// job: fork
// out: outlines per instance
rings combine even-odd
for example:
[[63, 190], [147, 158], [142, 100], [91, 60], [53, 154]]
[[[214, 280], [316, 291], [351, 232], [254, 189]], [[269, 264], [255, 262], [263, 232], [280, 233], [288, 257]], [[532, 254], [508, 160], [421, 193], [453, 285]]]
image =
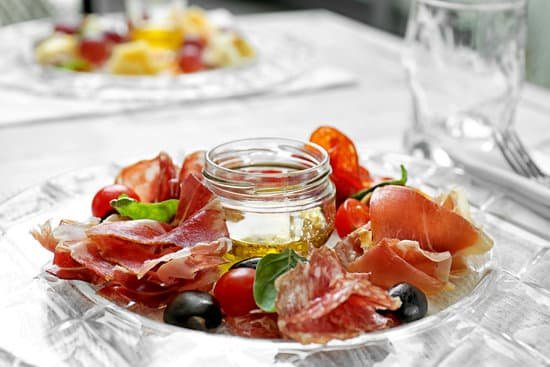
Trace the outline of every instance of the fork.
[[512, 169], [518, 174], [536, 181], [542, 184], [550, 186], [550, 176], [543, 172], [534, 161], [517, 134], [517, 132], [511, 128], [503, 130], [495, 130], [493, 134], [495, 141], [504, 157]]

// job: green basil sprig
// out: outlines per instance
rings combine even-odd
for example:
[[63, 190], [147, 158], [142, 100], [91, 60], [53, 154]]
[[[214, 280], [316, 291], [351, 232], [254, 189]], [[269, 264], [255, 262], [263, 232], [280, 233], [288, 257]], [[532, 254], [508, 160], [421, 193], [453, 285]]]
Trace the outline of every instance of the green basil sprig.
[[408, 174], [406, 169], [404, 165], [400, 165], [401, 171], [401, 178], [396, 180], [386, 181], [373, 186], [371, 188], [362, 190], [352, 195], [350, 197], [360, 201], [376, 189], [384, 186], [391, 185], [399, 185], [403, 186], [406, 185], [408, 178]]
[[293, 249], [289, 249], [277, 254], [269, 254], [263, 257], [259, 262], [257, 266], [253, 290], [254, 299], [259, 308], [267, 312], [276, 312], [275, 303], [277, 292], [275, 286], [275, 281], [277, 278], [295, 267], [299, 261], [303, 262], [307, 259], [297, 254]]
[[110, 205], [121, 215], [134, 219], [150, 219], [165, 223], [169, 223], [175, 215], [177, 211], [179, 200], [175, 199], [171, 199], [155, 203], [147, 203], [139, 202], [125, 195], [122, 195], [118, 198], [110, 201]]

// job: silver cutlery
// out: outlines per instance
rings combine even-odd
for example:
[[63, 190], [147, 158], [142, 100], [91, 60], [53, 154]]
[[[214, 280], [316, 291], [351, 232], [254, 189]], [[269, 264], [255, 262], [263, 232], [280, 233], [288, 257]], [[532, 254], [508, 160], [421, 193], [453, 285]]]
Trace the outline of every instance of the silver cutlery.
[[518, 174], [533, 180], [542, 184], [550, 186], [550, 176], [544, 173], [538, 166], [532, 158], [525, 146], [514, 129], [510, 128], [502, 131], [495, 130], [493, 134], [496, 144], [507, 162], [514, 171]]

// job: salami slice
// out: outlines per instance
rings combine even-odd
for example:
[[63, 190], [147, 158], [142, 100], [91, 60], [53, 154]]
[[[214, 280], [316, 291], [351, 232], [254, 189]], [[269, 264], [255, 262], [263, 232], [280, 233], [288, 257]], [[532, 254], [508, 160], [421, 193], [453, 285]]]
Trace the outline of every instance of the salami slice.
[[244, 337], [270, 339], [277, 339], [281, 337], [277, 324], [277, 313], [266, 313], [259, 310], [253, 310], [247, 314], [240, 316], [226, 316], [225, 319], [227, 326], [232, 334]]
[[276, 302], [277, 311], [279, 316], [278, 325], [280, 331], [283, 336], [292, 338], [302, 343], [325, 343], [331, 339], [346, 339], [357, 335], [362, 332], [382, 329], [391, 326], [391, 320], [376, 312], [378, 310], [393, 310], [398, 308], [401, 303], [399, 299], [390, 297], [387, 291], [370, 283], [368, 279], [368, 274], [358, 273], [348, 273], [339, 261], [335, 252], [327, 247], [313, 250], [308, 264], [300, 263], [295, 268], [277, 279], [276, 286], [278, 292]]

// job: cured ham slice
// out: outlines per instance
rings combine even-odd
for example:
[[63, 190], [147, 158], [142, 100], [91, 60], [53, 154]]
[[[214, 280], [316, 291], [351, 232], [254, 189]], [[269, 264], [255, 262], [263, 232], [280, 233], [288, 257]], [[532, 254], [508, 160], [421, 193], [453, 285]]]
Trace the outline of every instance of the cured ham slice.
[[[374, 243], [378, 242], [385, 238], [394, 238], [402, 240], [409, 240], [418, 241], [422, 249], [434, 252], [449, 252], [454, 256], [459, 257], [487, 252], [492, 248], [492, 241], [466, 219], [448, 208], [439, 205], [412, 188], [401, 186], [387, 186], [375, 190], [370, 201], [370, 216]], [[452, 266], [453, 270], [464, 270], [465, 262], [457, 259]]]
[[112, 279], [115, 266], [114, 264], [104, 259], [101, 255], [98, 247], [96, 243], [90, 240], [84, 240], [70, 247], [71, 257], [78, 263], [86, 267], [90, 271], [95, 274], [101, 283]]
[[370, 283], [368, 279], [369, 275], [364, 273], [348, 273], [339, 261], [335, 252], [327, 247], [322, 247], [312, 251], [309, 263], [300, 263], [292, 270], [283, 275], [276, 280], [277, 295], [276, 304], [278, 315], [278, 327], [283, 336], [292, 338], [302, 343], [325, 343], [332, 338], [345, 339], [355, 336], [364, 331], [378, 330], [391, 326], [391, 320], [376, 312], [378, 310], [394, 310], [401, 306], [400, 299], [390, 297], [387, 291]]
[[206, 159], [206, 152], [202, 150], [196, 151], [187, 155], [185, 158], [178, 176], [180, 183], [186, 180], [188, 176], [192, 174], [202, 180], [202, 172], [204, 168]]
[[155, 273], [159, 280], [165, 282], [169, 282], [172, 278], [193, 279], [198, 272], [205, 269], [212, 268], [227, 262], [223, 257], [231, 247], [231, 242], [228, 238], [224, 238], [208, 243], [199, 243], [189, 248], [184, 248], [176, 252], [168, 254], [156, 259], [145, 261], [137, 273], [137, 277], [141, 278], [158, 266]]
[[188, 175], [181, 183], [178, 208], [174, 219], [174, 223], [178, 224], [190, 217], [200, 209], [204, 207], [215, 198], [214, 194], [199, 181], [195, 175]]
[[[417, 242], [413, 241], [392, 239], [384, 239], [376, 245], [367, 249], [364, 253], [348, 263], [347, 269], [352, 272], [370, 273], [370, 282], [386, 289], [402, 282], [406, 282], [416, 286], [427, 294], [434, 294], [451, 286], [448, 281], [452, 262], [452, 258], [449, 252], [436, 253], [422, 250]], [[346, 246], [342, 244], [335, 247]]]
[[36, 228], [31, 230], [31, 234], [35, 240], [36, 240], [46, 249], [52, 252], [54, 252], [57, 245], [58, 241], [53, 234], [53, 230], [49, 221], [48, 221]]
[[179, 225], [169, 231], [164, 224], [150, 220], [138, 220], [107, 223], [96, 226], [87, 232], [88, 236], [96, 242], [103, 257], [119, 264], [134, 272], [138, 273], [146, 260], [154, 259], [187, 247], [193, 246], [198, 243], [211, 242], [223, 237], [229, 237], [222, 208], [217, 198]]
[[196, 290], [209, 291], [214, 283], [219, 278], [219, 270], [215, 268], [199, 272], [193, 280], [180, 279], [179, 281], [167, 286], [145, 279], [138, 279], [136, 275], [121, 268], [117, 268], [114, 273], [113, 280], [100, 289], [97, 293], [119, 301], [125, 300], [129, 303], [137, 302], [148, 307], [156, 308], [164, 306], [168, 303], [178, 294], [187, 290]]
[[54, 253], [59, 242], [75, 242], [83, 240], [86, 238], [86, 231], [99, 223], [99, 219], [91, 217], [87, 222], [80, 222], [68, 220], [62, 220], [57, 228], [52, 229], [50, 221], [48, 221], [36, 228], [31, 230], [31, 234], [43, 247]]
[[259, 310], [253, 310], [247, 314], [240, 316], [226, 316], [225, 319], [227, 326], [232, 334], [244, 337], [270, 339], [277, 339], [281, 337], [277, 324], [277, 313], [265, 313]]
[[177, 168], [168, 154], [162, 152], [156, 157], [149, 160], [143, 160], [123, 168], [115, 179], [115, 183], [122, 184], [131, 188], [135, 191], [143, 202], [157, 202], [166, 200], [173, 197], [173, 186], [171, 182], [176, 176], [177, 172]]

